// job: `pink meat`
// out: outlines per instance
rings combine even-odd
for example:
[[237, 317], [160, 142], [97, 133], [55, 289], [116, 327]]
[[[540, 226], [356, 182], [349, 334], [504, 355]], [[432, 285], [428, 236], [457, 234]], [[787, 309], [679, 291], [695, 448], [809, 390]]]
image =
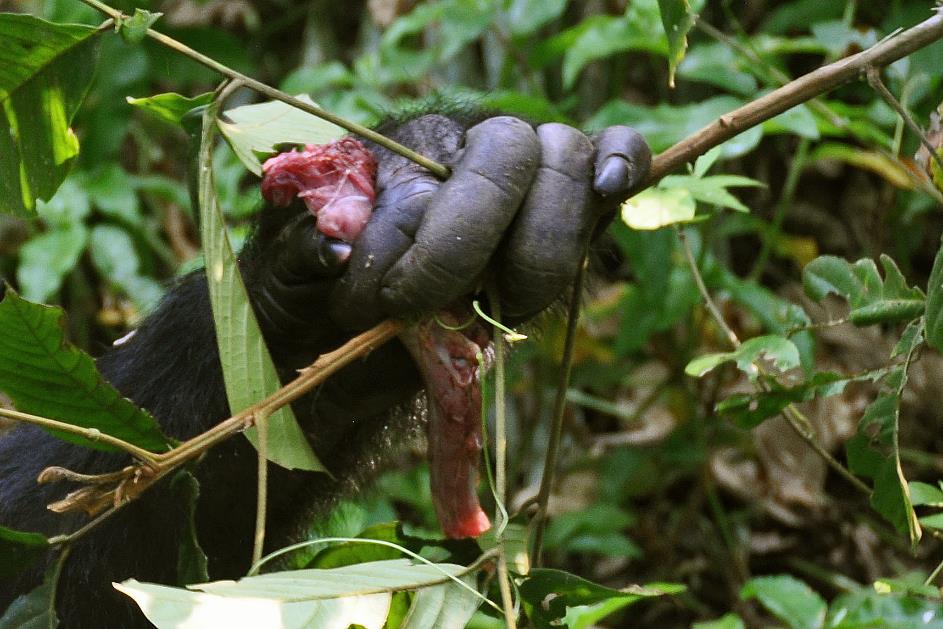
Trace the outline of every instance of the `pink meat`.
[[[489, 519], [480, 507], [477, 494], [480, 455], [482, 447], [481, 414], [482, 404], [477, 352], [490, 344], [487, 335], [477, 324], [464, 332], [449, 330], [430, 319], [408, 327], [400, 336], [420, 369], [429, 401], [428, 451], [433, 502], [444, 531], [451, 538], [476, 537], [490, 528]], [[317, 218], [317, 229], [326, 235], [349, 242], [354, 241], [368, 221], [375, 197], [376, 162], [371, 153], [356, 139], [346, 138], [324, 145], [307, 145], [304, 150], [283, 153], [263, 163], [262, 194], [269, 202], [278, 207], [287, 207], [297, 197], [303, 199], [308, 208]], [[469, 318], [443, 311], [438, 318], [452, 325]]]
[[[477, 354], [482, 346], [488, 346], [488, 338], [480, 333], [476, 342], [461, 332], [444, 328], [434, 318], [412, 326], [399, 335], [422, 373], [429, 402], [428, 451], [432, 497], [439, 520], [446, 535], [451, 538], [477, 537], [490, 528], [489, 519], [480, 507], [477, 492], [482, 441], [481, 408], [482, 403]], [[440, 318], [452, 325], [450, 313], [441, 313]]]
[[368, 221], [375, 197], [374, 184], [376, 173], [376, 162], [373, 156], [358, 140], [348, 137], [323, 145], [307, 145], [304, 150], [284, 152], [267, 160], [263, 165], [262, 193], [265, 199], [277, 207], [287, 207], [297, 197], [303, 199], [307, 207], [317, 218], [317, 229], [328, 236], [351, 242], [357, 237]]

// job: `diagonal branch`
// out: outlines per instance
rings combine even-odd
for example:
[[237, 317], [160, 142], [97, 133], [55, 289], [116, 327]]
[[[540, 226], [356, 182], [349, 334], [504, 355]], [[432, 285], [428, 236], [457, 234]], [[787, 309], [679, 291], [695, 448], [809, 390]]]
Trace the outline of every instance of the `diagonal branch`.
[[883, 67], [943, 38], [943, 9], [936, 9], [932, 17], [904, 31], [885, 39], [869, 49], [824, 66], [793, 81], [743, 106], [723, 115], [717, 120], [669, 148], [654, 159], [647, 184], [652, 186], [669, 173], [725, 141], [787, 110], [859, 77], [870, 67]]

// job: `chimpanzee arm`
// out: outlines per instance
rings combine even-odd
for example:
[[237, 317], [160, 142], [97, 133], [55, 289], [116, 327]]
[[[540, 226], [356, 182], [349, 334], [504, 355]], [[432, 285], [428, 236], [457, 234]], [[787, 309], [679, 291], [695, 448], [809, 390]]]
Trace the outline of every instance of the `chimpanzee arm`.
[[[373, 218], [353, 248], [320, 235], [302, 206], [263, 210], [257, 234], [240, 257], [242, 272], [266, 339], [284, 376], [363, 328], [392, 315], [412, 315], [437, 308], [474, 289], [488, 266], [496, 264], [507, 309], [517, 318], [526, 317], [556, 298], [572, 274], [594, 224], [646, 174], [648, 150], [632, 132], [604, 131], [595, 145], [576, 131], [559, 125], [532, 128], [511, 118], [490, 119], [466, 132], [464, 124], [441, 116], [425, 116], [391, 130], [395, 138], [454, 168], [453, 179], [443, 184], [412, 163], [377, 148], [379, 193]], [[229, 416], [204, 276], [198, 272], [181, 280], [131, 338], [99, 359], [100, 370], [125, 395], [152, 412], [170, 436], [187, 439]], [[411, 397], [419, 387], [418, 375], [403, 348], [394, 342], [354, 365], [293, 406], [316, 451], [340, 479], [336, 482], [272, 468], [269, 519], [274, 525], [289, 520], [304, 506], [298, 496], [320, 487], [322, 500], [334, 496], [347, 473], [376, 469], [376, 450], [416, 424], [391, 428], [388, 410]], [[66, 627], [148, 626], [127, 599], [111, 589], [111, 582], [133, 577], [146, 581], [176, 583], [178, 550], [184, 533], [185, 505], [177, 489], [165, 480], [73, 546], [59, 583], [58, 611]], [[76, 530], [83, 518], [50, 514], [44, 505], [62, 496], [68, 487], [35, 485], [39, 470], [57, 464], [80, 472], [97, 473], [119, 469], [128, 457], [88, 450], [58, 440], [32, 426], [20, 426], [0, 439], [0, 525], [52, 534]], [[248, 567], [255, 502], [256, 453], [244, 440], [235, 437], [207, 452], [198, 469], [202, 489], [196, 523], [214, 577], [234, 577]], [[0, 585], [0, 607], [40, 583], [42, 566]], [[561, 259], [540, 259], [532, 245], [553, 236]]]

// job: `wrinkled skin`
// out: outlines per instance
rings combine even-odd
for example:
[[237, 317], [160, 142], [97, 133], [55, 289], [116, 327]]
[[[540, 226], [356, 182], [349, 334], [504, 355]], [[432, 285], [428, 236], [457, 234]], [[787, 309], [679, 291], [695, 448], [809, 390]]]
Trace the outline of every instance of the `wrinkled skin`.
[[[642, 139], [628, 128], [608, 128], [593, 139], [563, 125], [530, 126], [510, 118], [488, 119], [464, 133], [467, 121], [427, 115], [382, 131], [454, 170], [444, 184], [410, 162], [374, 147], [379, 162], [376, 207], [364, 231], [352, 246], [322, 235], [302, 202], [261, 212], [257, 233], [240, 255], [243, 275], [259, 321], [283, 379], [356, 332], [390, 316], [417, 318], [441, 309], [477, 287], [488, 268], [494, 269], [506, 318], [522, 321], [551, 304], [572, 280], [597, 221], [609, 218], [617, 205], [646, 176], [650, 155]], [[395, 341], [352, 365], [292, 405], [318, 455], [333, 473], [333, 479], [271, 467], [267, 539], [274, 548], [297, 536], [313, 505], [323, 514], [342, 495], [363, 485], [423, 433], [421, 417], [396, 410], [409, 407], [422, 382], [404, 347]], [[153, 413], [170, 436], [183, 439], [202, 432], [229, 415], [219, 363], [205, 279], [200, 271], [181, 279], [130, 340], [101, 356], [98, 367], [122, 393]], [[186, 510], [179, 486], [166, 479], [74, 545], [59, 582], [57, 606], [63, 628], [149, 627], [141, 613], [109, 584], [129, 578], [174, 585]], [[0, 439], [0, 525], [52, 535], [77, 530], [85, 518], [52, 514], [44, 507], [70, 490], [68, 483], [37, 486], [34, 479], [44, 467], [55, 464], [86, 473], [110, 472], [128, 463], [125, 456], [82, 449], [58, 440], [31, 426], [20, 426]], [[237, 578], [248, 569], [254, 525], [256, 452], [238, 436], [215, 447], [203, 457], [196, 471], [201, 487], [196, 516], [197, 533], [208, 556], [211, 578]], [[40, 583], [44, 565], [0, 581], [0, 608]]]

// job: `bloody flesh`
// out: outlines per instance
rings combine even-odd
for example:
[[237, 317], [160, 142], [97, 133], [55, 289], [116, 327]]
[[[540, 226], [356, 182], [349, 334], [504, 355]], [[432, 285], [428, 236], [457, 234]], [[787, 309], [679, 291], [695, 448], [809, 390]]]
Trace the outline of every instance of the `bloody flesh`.
[[[491, 525], [478, 500], [479, 461], [482, 447], [480, 370], [477, 355], [490, 344], [487, 335], [477, 323], [462, 331], [447, 329], [432, 318], [405, 329], [399, 336], [417, 364], [424, 380], [429, 410], [428, 451], [433, 502], [444, 531], [451, 538], [475, 537], [487, 530]], [[346, 138], [324, 145], [307, 145], [303, 150], [283, 153], [263, 163], [262, 193], [266, 200], [278, 207], [287, 207], [296, 197], [303, 199], [307, 207], [317, 218], [317, 229], [328, 236], [352, 243], [367, 223], [375, 197], [376, 163], [371, 153], [356, 139]], [[439, 319], [451, 326], [463, 318], [449, 311], [440, 313]]]
[[[448, 329], [432, 318], [412, 326], [399, 335], [418, 365], [425, 384], [429, 408], [428, 445], [431, 490], [436, 511], [444, 532], [451, 538], [476, 537], [489, 529], [490, 522], [478, 503], [477, 489], [482, 442], [480, 369], [477, 355], [490, 345], [487, 336], [475, 323], [471, 329], [479, 334]], [[453, 326], [451, 313], [440, 313], [440, 320]]]
[[303, 150], [285, 152], [269, 159], [263, 164], [262, 194], [265, 199], [277, 207], [287, 207], [297, 197], [302, 199], [307, 207], [317, 218], [317, 229], [328, 236], [352, 243], [369, 219], [375, 197], [374, 184], [376, 172], [376, 162], [372, 154], [356, 139], [344, 138], [324, 145], [306, 145]]

